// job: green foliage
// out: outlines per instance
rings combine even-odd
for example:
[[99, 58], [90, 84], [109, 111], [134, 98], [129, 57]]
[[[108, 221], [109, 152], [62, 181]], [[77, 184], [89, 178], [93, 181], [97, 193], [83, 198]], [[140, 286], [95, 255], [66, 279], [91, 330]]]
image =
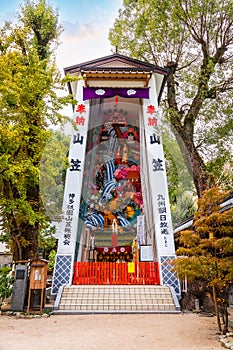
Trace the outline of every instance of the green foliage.
[[59, 220], [62, 213], [62, 208], [63, 198], [65, 179], [66, 170], [69, 166], [68, 161], [68, 154], [70, 138], [66, 136], [60, 132], [51, 132], [50, 137], [45, 147], [40, 164], [40, 186], [41, 196], [46, 214], [51, 220]]
[[183, 194], [179, 195], [176, 202], [175, 203], [171, 203], [171, 212], [173, 225], [178, 225], [181, 221], [186, 219], [190, 217], [195, 213], [197, 208], [196, 207], [195, 198], [192, 192], [190, 191], [184, 191]]
[[[179, 247], [177, 250], [178, 257], [175, 263], [175, 268], [181, 278], [187, 277], [191, 281], [198, 278], [205, 279], [213, 289], [215, 291], [214, 296], [216, 303], [221, 303], [223, 310], [226, 310], [228, 291], [233, 284], [233, 208], [225, 211], [220, 211], [220, 203], [227, 197], [227, 193], [214, 186], [209, 190], [205, 191], [198, 202], [198, 209], [194, 216], [194, 222], [191, 230], [181, 231], [179, 239]], [[226, 317], [226, 311], [224, 312], [224, 317]], [[227, 323], [224, 324], [227, 328]]]
[[183, 0], [149, 0], [145, 1], [137, 0], [124, 0], [118, 16], [109, 34], [111, 44], [118, 47], [119, 52], [135, 58], [144, 60], [171, 69], [167, 84], [167, 92], [166, 97], [162, 104], [165, 116], [169, 122], [174, 133], [190, 173], [193, 177], [198, 196], [201, 196], [202, 191], [213, 185], [213, 178], [218, 179], [217, 184], [223, 186], [227, 182], [228, 189], [232, 184], [232, 171], [225, 171], [226, 164], [232, 164], [232, 105], [233, 59], [231, 53], [231, 47], [233, 43], [233, 24], [231, 19], [233, 12], [233, 4], [231, 0], [220, 1], [214, 0], [191, 1]]
[[[230, 191], [233, 187], [233, 162], [232, 151], [231, 146], [232, 148], [232, 142], [231, 144], [229, 143], [233, 141], [231, 139], [227, 142], [222, 139], [222, 142], [224, 142], [224, 148], [220, 146], [218, 148], [218, 152], [215, 158], [210, 161], [206, 164], [210, 174], [211, 173], [216, 179], [216, 184], [219, 186], [224, 186], [225, 189]], [[226, 147], [228, 147], [227, 151]], [[233, 131], [233, 126], [232, 129]]]
[[163, 144], [166, 161], [166, 166], [168, 183], [169, 195], [171, 207], [171, 211], [173, 226], [179, 223], [183, 220], [193, 215], [196, 210], [194, 199], [196, 198], [193, 180], [189, 173], [180, 150], [178, 144], [168, 129], [168, 130], [163, 132]]
[[51, 273], [53, 270], [55, 265], [56, 257], [56, 252], [55, 250], [51, 250], [50, 254], [49, 255], [48, 271]]
[[[0, 64], [2, 68], [0, 72], [0, 189], [1, 226], [3, 233], [9, 240], [15, 260], [34, 258], [38, 252], [38, 236], [41, 230], [47, 226], [48, 218], [41, 198], [40, 179], [40, 165], [44, 155], [44, 151], [51, 137], [51, 132], [47, 126], [59, 124], [67, 119], [61, 113], [62, 107], [70, 102], [71, 96], [65, 97], [64, 82], [56, 68], [53, 53], [61, 30], [59, 25], [57, 12], [43, 0], [31, 1], [27, 0], [22, 7], [22, 12], [19, 16], [19, 22], [15, 25], [7, 23], [0, 30]], [[59, 89], [64, 92], [63, 96], [57, 97], [56, 92]]]
[[163, 132], [163, 144], [166, 161], [166, 168], [168, 171], [168, 178], [170, 194], [170, 199], [172, 203], [176, 201], [178, 196], [186, 191], [189, 191], [193, 186], [193, 180], [188, 171], [187, 167], [185, 163], [178, 144], [175, 138], [169, 129]]
[[11, 296], [12, 292], [13, 285], [14, 279], [11, 274], [11, 268], [7, 267], [4, 267], [0, 268], [0, 306], [6, 297], [7, 298]]
[[43, 249], [43, 251], [45, 250], [50, 251], [55, 247], [56, 243], [56, 239], [54, 238], [55, 230], [55, 226], [49, 226], [41, 231], [38, 239], [39, 247]]
[[22, 15], [20, 19], [26, 28], [27, 27], [32, 28], [34, 34], [32, 38], [34, 46], [36, 47], [38, 54], [41, 59], [47, 58], [51, 53], [51, 43], [55, 43], [62, 31], [62, 27], [58, 24], [58, 15], [50, 5], [44, 0], [36, 1], [26, 0], [24, 5], [21, 9], [22, 11]]

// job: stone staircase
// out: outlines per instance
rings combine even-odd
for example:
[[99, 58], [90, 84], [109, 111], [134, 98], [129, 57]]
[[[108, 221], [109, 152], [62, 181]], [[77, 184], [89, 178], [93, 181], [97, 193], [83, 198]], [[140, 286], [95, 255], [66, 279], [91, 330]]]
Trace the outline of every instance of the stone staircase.
[[53, 314], [73, 314], [114, 313], [180, 313], [180, 306], [173, 288], [168, 286], [144, 285], [74, 285], [70, 286], [64, 286], [60, 287], [54, 306]]

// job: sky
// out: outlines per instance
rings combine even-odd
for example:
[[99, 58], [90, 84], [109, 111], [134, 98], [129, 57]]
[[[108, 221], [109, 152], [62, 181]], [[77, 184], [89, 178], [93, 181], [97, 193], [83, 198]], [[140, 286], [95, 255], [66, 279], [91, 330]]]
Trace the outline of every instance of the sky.
[[[112, 54], [113, 47], [111, 47], [108, 38], [109, 29], [113, 26], [114, 20], [117, 17], [119, 9], [122, 5], [123, 0], [49, 0], [48, 2], [56, 9], [58, 9], [60, 22], [64, 29], [64, 31], [60, 39], [61, 43], [57, 50], [57, 64], [62, 73], [64, 68], [100, 57], [106, 56]], [[14, 21], [19, 10], [23, 0], [0, 0], [0, 25], [1, 27], [6, 20]]]

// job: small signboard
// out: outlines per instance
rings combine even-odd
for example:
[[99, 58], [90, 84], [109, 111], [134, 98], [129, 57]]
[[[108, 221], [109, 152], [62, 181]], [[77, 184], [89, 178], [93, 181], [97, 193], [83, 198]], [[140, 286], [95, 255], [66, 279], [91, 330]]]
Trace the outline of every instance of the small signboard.
[[138, 216], [137, 217], [137, 240], [139, 244], [140, 245], [141, 245], [145, 244], [144, 229], [145, 224], [144, 221], [144, 215], [140, 215]]
[[150, 245], [143, 245], [141, 246], [140, 247], [140, 261], [153, 261], [153, 257], [152, 246]]
[[135, 263], [133, 262], [128, 262], [128, 273], [135, 273]]

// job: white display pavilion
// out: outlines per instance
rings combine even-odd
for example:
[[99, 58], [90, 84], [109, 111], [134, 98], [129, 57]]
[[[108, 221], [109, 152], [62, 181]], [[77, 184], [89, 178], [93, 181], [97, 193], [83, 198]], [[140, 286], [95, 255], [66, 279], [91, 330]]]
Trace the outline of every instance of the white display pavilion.
[[[169, 70], [115, 53], [111, 55], [66, 68], [65, 73], [78, 78], [67, 85], [77, 101], [74, 111], [74, 127], [70, 142], [69, 159], [70, 166], [67, 170], [63, 206], [63, 218], [59, 230], [59, 239], [53, 279], [52, 294], [56, 294], [60, 286], [76, 283], [95, 283], [96, 279], [87, 275], [84, 280], [79, 279], [81, 272], [76, 270], [82, 263], [91, 264], [92, 268], [104, 266], [106, 272], [106, 263], [114, 267], [114, 275], [120, 266], [127, 267], [126, 276], [116, 282], [115, 277], [106, 275], [103, 280], [98, 276], [98, 283], [140, 283], [166, 284], [172, 286], [179, 297], [180, 293], [179, 282], [172, 268], [175, 257], [175, 251], [164, 156], [161, 135], [161, 113], [159, 103], [169, 72]], [[156, 273], [143, 274], [142, 270], [146, 263], [154, 263], [153, 269], [157, 269]]]

